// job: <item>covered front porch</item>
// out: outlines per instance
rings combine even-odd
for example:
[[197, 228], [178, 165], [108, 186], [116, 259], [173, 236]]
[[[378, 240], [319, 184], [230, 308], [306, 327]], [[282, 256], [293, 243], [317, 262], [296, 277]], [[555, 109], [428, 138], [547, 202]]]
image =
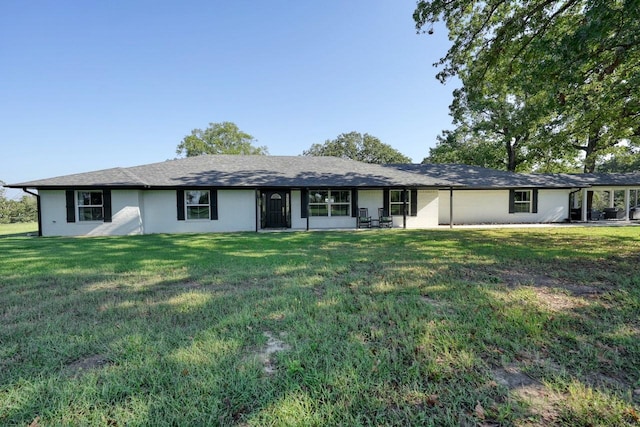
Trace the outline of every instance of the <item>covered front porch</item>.
[[571, 198], [571, 219], [584, 222], [591, 221], [623, 221], [640, 220], [640, 186], [618, 186], [612, 187], [595, 186], [588, 188], [583, 188], [572, 193]]

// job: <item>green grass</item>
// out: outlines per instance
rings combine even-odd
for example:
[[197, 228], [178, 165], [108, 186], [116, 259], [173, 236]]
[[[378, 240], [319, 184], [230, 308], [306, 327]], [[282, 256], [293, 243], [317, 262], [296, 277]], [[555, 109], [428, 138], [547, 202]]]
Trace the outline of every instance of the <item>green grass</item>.
[[29, 234], [37, 235], [38, 228], [38, 224], [35, 222], [31, 222], [29, 223], [20, 223], [4, 224], [0, 224], [0, 238], [9, 237], [14, 237], [25, 236]]
[[[640, 408], [640, 241], [637, 228], [551, 228], [547, 229], [325, 232], [256, 234], [160, 235], [99, 238], [1, 238], [0, 245], [0, 425], [27, 425], [37, 418], [40, 425], [511, 425], [638, 425]], [[264, 350], [273, 343], [281, 345], [270, 353]]]

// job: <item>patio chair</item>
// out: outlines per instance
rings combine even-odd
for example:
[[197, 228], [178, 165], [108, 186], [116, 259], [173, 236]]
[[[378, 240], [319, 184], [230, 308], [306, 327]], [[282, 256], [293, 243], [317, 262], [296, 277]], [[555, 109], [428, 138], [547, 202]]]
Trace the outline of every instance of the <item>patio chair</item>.
[[379, 227], [382, 228], [392, 228], [393, 226], [393, 218], [387, 214], [386, 210], [383, 208], [378, 208], [379, 223]]
[[357, 224], [359, 229], [360, 228], [371, 228], [372, 222], [372, 218], [368, 213], [368, 209], [366, 208], [359, 208], [358, 219]]

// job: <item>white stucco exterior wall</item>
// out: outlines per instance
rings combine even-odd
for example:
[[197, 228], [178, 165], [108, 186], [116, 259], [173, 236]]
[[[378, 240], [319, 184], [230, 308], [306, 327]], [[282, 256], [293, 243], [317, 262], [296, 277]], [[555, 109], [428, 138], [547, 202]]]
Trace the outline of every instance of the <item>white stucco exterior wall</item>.
[[307, 219], [301, 217], [301, 190], [291, 190], [291, 228], [295, 230], [305, 230], [307, 225]]
[[[417, 215], [413, 216], [407, 215], [407, 228], [430, 228], [438, 226], [438, 197], [439, 195], [437, 190], [419, 190], [417, 193], [418, 198], [417, 207]], [[383, 207], [383, 190], [363, 190], [359, 192], [358, 201], [359, 207], [368, 208], [370, 216], [374, 219], [379, 218], [378, 209]], [[393, 226], [399, 228], [403, 228], [403, 215], [393, 216]]]
[[[488, 224], [493, 223], [498, 224], [521, 223], [543, 223], [562, 222], [569, 217], [569, 189], [540, 189], [538, 193], [538, 213], [509, 213], [509, 190], [453, 190], [453, 224]], [[449, 224], [449, 190], [439, 192], [439, 224]]]
[[359, 208], [368, 208], [368, 213], [373, 219], [377, 219], [379, 217], [378, 213], [378, 209], [383, 207], [383, 190], [360, 190], [358, 193], [358, 204]]
[[112, 202], [112, 222], [108, 223], [97, 221], [86, 222], [77, 220], [78, 213], [76, 208], [76, 222], [67, 223], [66, 216], [66, 199], [64, 190], [39, 190], [41, 203], [42, 225], [42, 236], [70, 236], [93, 235], [120, 235], [143, 234], [142, 218], [140, 206], [140, 190], [112, 190], [111, 194]]
[[[118, 235], [157, 233], [193, 233], [247, 231], [256, 231], [257, 202], [255, 189], [242, 190], [218, 190], [218, 220], [177, 220], [175, 190], [111, 190], [112, 222], [66, 222], [66, 199], [64, 190], [40, 190], [43, 236]], [[543, 223], [562, 222], [569, 217], [568, 199], [571, 189], [540, 189], [538, 193], [538, 213], [509, 213], [509, 190], [454, 190], [453, 202], [454, 210], [454, 224], [511, 223]], [[418, 190], [417, 216], [406, 215], [407, 228], [430, 228], [449, 223], [449, 190]], [[356, 217], [309, 217], [309, 229], [348, 229], [356, 227]], [[378, 219], [378, 209], [383, 205], [383, 190], [358, 190], [358, 205], [369, 209], [369, 216]], [[291, 190], [291, 210], [292, 230], [306, 230], [307, 219], [301, 217], [301, 190]], [[394, 216], [394, 227], [403, 228], [403, 216]]]
[[197, 233], [243, 231], [255, 231], [256, 223], [256, 199], [254, 190], [217, 190], [218, 212], [218, 220], [201, 219], [197, 220], [177, 220], [176, 190], [150, 190], [144, 192], [144, 214], [145, 234], [156, 233]]
[[[407, 228], [415, 229], [418, 228], [430, 228], [437, 227], [439, 219], [439, 192], [436, 190], [419, 190], [417, 193], [418, 198], [417, 203], [417, 216], [411, 216], [407, 215]], [[394, 226], [402, 227], [403, 219], [402, 215], [398, 217], [394, 216]]]

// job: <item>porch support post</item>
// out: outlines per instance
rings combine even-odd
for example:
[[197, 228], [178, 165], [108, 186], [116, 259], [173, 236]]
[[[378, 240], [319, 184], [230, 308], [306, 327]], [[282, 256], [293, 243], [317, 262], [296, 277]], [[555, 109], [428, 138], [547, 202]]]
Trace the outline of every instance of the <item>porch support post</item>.
[[582, 193], [582, 212], [581, 216], [583, 222], [586, 222], [588, 217], [587, 214], [587, 205], [588, 189], [584, 188]]
[[609, 206], [610, 208], [614, 208], [615, 206], [615, 191], [614, 189], [610, 189], [609, 192]]
[[629, 213], [630, 207], [630, 190], [627, 186], [624, 191], [624, 198], [625, 214], [624, 219], [625, 221], [629, 221], [630, 217]]
[[449, 229], [453, 228], [453, 187], [449, 187]]

